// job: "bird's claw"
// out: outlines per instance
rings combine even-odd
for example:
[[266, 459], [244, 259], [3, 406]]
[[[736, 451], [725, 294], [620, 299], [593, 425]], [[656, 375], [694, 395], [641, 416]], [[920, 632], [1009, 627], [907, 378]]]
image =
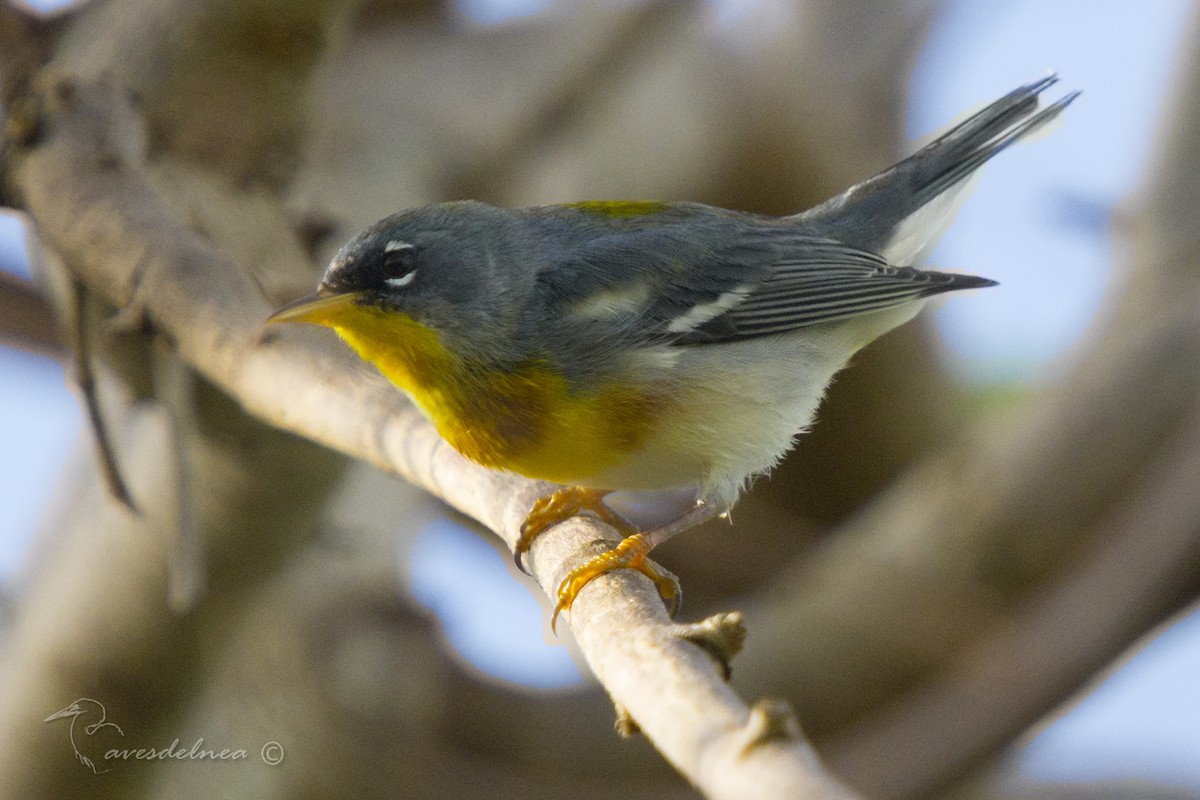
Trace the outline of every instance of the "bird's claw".
[[667, 608], [669, 616], [674, 617], [678, 611], [681, 600], [681, 588], [677, 578], [661, 569], [646, 557], [651, 547], [646, 537], [639, 532], [625, 538], [618, 545], [575, 568], [561, 581], [557, 593], [557, 602], [551, 620], [552, 632], [556, 633], [556, 622], [560, 612], [569, 611], [581, 589], [596, 578], [611, 571], [624, 568], [636, 570], [653, 581]]
[[550, 528], [582, 512], [589, 512], [601, 521], [615, 528], [625, 537], [638, 533], [638, 529], [605, 504], [603, 500], [610, 492], [586, 487], [566, 486], [540, 498], [535, 502], [520, 529], [520, 534], [513, 551], [515, 565], [526, 574], [530, 574], [524, 563], [524, 557], [537, 537]]

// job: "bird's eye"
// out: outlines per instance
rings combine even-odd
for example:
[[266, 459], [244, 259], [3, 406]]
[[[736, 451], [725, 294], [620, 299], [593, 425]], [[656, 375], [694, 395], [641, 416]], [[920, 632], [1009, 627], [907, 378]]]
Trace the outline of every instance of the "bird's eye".
[[381, 260], [383, 282], [389, 286], [396, 288], [401, 288], [411, 283], [415, 276], [416, 266], [416, 249], [414, 245], [396, 240], [386, 242]]

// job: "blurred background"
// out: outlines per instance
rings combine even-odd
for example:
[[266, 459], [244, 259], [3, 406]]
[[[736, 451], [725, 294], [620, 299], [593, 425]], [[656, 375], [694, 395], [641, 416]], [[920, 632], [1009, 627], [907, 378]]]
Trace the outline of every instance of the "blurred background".
[[[676, 539], [659, 560], [683, 576], [686, 618], [746, 604], [751, 632], [747, 650], [770, 649], [754, 621], [772, 605], [756, 596], [759, 575], [743, 544], [767, 559], [799, 556], [824, 542], [908, 467], [977, 420], [1001, 419], [1076, 368], [1131, 277], [1119, 220], [1147, 179], [1187, 33], [1197, 22], [1192, 2], [981, 0], [844, 4], [749, 0], [665, 3], [573, 3], [562, 0], [463, 0], [348, 4], [321, 58], [284, 191], [287, 212], [310, 229], [311, 273], [352, 230], [403, 206], [466, 196], [511, 205], [611, 197], [691, 199], [766, 212], [796, 211], [881, 168], [968, 112], [1051, 69], [1063, 79], [1049, 94], [1084, 91], [1053, 131], [997, 157], [927, 263], [995, 278], [1001, 286], [947, 302], [919, 326], [879, 341], [837, 384], [812, 442], [747, 500], [748, 531], [715, 529]], [[429, 498], [363, 468], [338, 465], [318, 531], [268, 556], [275, 595], [220, 594], [221, 577], [152, 623], [161, 653], [122, 674], [122, 655], [103, 665], [106, 681], [67, 690], [46, 715], [93, 690], [122, 711], [127, 735], [268, 736], [285, 745], [352, 727], [368, 738], [335, 747], [348, 771], [374, 753], [420, 762], [407, 737], [432, 729], [456, 743], [478, 789], [495, 773], [514, 786], [542, 763], [515, 753], [546, 738], [577, 735], [604, 758], [645, 773], [631, 789], [598, 762], [537, 785], [549, 795], [584, 783], [594, 796], [686, 795], [641, 743], [620, 743], [609, 731], [604, 702], [565, 634], [549, 636], [545, 600], [492, 541]], [[909, 794], [1096, 795], [1200, 796], [1200, 616], [1184, 609], [1070, 701], [965, 768]], [[8, 333], [0, 350], [0, 618], [9, 638], [25, 604], [63, 577], [58, 558], [84, 496], [97, 500], [91, 439], [60, 351]], [[164, 765], [120, 764], [126, 783], [82, 788], [150, 796], [218, 787], [227, 794], [362, 791], [365, 795], [438, 796], [434, 777], [344, 778], [290, 783], [255, 763], [212, 766], [183, 775]], [[290, 677], [243, 666], [256, 655], [250, 623], [195, 622], [197, 605], [243, 603], [242, 618], [291, 610], [320, 628], [320, 647], [300, 622], [274, 646], [297, 648], [337, 678], [336, 696], [297, 723], [279, 684]], [[106, 20], [85, 8], [61, 40], [67, 64], [105, 63], [129, 45], [118, 0], [111, 0]], [[137, 688], [141, 672], [177, 663], [170, 650], [179, 639], [208, 642], [190, 653], [186, 703], [161, 685], [153, 693], [167, 708], [141, 708]], [[76, 787], [64, 726], [58, 739], [36, 729], [38, 750], [9, 762]], [[0, 270], [38, 283], [26, 254], [27, 220], [7, 211], [0, 218]], [[852, 702], [836, 713], [797, 700], [800, 721], [820, 745], [868, 714]], [[861, 430], [856, 414], [878, 414], [899, 393], [898, 433], [871, 429], [873, 451], [839, 438]], [[773, 687], [748, 652], [750, 676], [742, 692]], [[378, 743], [400, 708], [412, 730]], [[503, 725], [507, 743], [456, 729]], [[762, 525], [783, 530], [767, 542], [752, 543]], [[951, 396], [925, 407], [929, 386]], [[144, 604], [168, 606], [167, 586]], [[180, 26], [197, 24], [191, 11], [178, 13]], [[226, 569], [218, 553], [202, 569]], [[352, 638], [335, 620], [356, 620]], [[152, 62], [128, 58], [130, 74]], [[43, 607], [37, 626], [55, 624]]]

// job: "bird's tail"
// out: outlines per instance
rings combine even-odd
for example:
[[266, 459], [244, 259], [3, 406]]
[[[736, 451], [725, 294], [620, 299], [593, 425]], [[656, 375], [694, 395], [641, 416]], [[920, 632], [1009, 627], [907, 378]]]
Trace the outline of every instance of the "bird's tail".
[[1018, 88], [974, 114], [898, 164], [795, 218], [797, 222], [816, 233], [886, 257], [893, 263], [908, 263], [941, 228], [955, 207], [954, 197], [976, 170], [1003, 149], [1053, 121], [1080, 93], [1076, 91], [1039, 110], [1039, 94], [1058, 80], [1053, 74]]

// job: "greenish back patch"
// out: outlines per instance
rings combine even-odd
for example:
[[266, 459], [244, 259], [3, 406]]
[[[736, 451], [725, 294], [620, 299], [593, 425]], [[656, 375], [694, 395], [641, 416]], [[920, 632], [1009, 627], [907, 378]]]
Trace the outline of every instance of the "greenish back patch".
[[658, 201], [585, 201], [569, 203], [565, 207], [576, 209], [587, 213], [613, 218], [624, 218], [651, 215], [665, 211], [671, 207], [669, 203]]

